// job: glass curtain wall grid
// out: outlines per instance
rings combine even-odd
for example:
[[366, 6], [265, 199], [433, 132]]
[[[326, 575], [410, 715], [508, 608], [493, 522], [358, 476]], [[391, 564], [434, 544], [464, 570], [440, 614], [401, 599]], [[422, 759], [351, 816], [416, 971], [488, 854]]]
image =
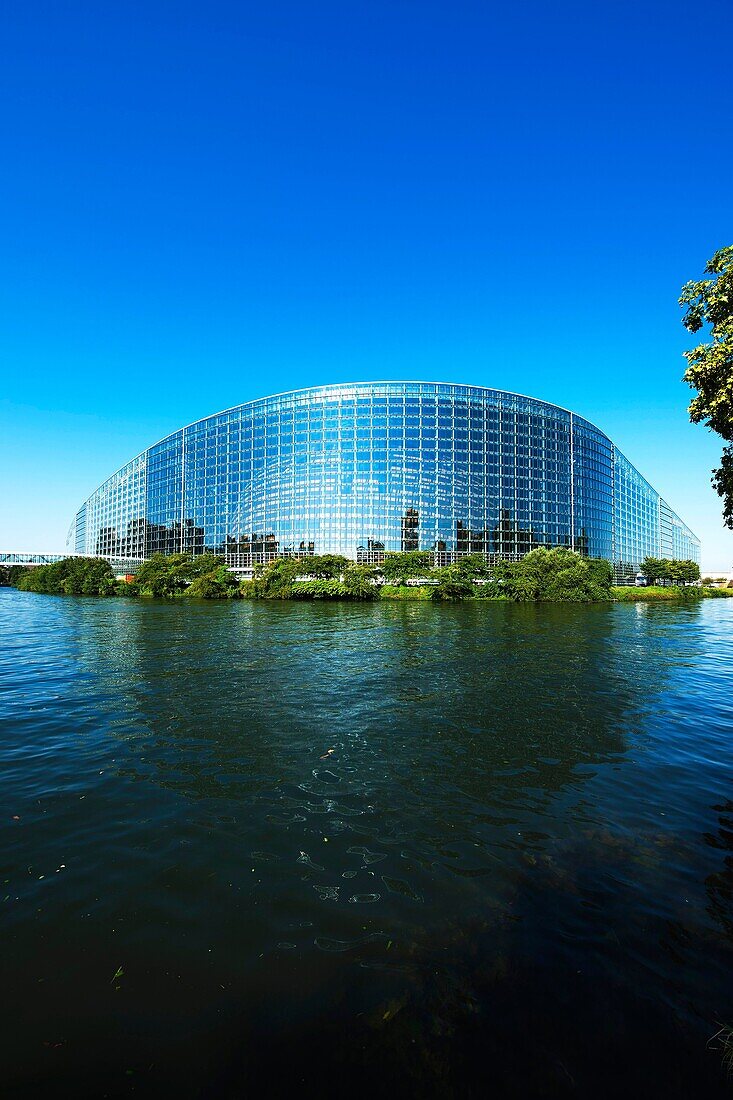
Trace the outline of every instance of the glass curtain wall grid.
[[76, 552], [137, 557], [184, 551], [223, 553], [231, 564], [244, 567], [276, 557], [336, 553], [363, 562], [379, 563], [387, 551], [428, 550], [441, 565], [469, 553], [481, 553], [489, 560], [517, 560], [534, 548], [562, 546], [613, 562], [618, 579], [629, 577], [646, 555], [699, 559], [699, 541], [598, 427], [578, 416], [551, 404], [504, 391], [448, 384], [394, 382], [339, 385], [292, 392], [254, 401], [201, 420], [161, 440], [109, 478], [81, 507], [73, 527]]

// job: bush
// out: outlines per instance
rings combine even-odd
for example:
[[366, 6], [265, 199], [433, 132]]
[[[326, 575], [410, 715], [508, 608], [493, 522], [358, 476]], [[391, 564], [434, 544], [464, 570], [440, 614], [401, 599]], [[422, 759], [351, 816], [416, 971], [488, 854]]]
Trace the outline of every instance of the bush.
[[579, 602], [592, 602], [610, 599], [612, 572], [609, 563], [601, 559], [587, 559], [570, 550], [562, 548], [552, 549], [539, 548], [526, 555], [520, 562], [502, 562], [493, 568], [493, 579], [507, 599], [518, 601]]
[[360, 600], [374, 600], [379, 598], [379, 588], [374, 582], [375, 570], [368, 566], [351, 564], [345, 571], [343, 575], [343, 581], [346, 591], [351, 599]]
[[17, 581], [17, 586], [20, 590], [55, 595], [80, 595], [113, 596], [118, 594], [117, 585], [110, 564], [103, 559], [91, 558], [67, 558], [49, 565], [25, 568]]
[[321, 579], [317, 580], [296, 582], [290, 588], [290, 598], [298, 600], [333, 600], [349, 598], [349, 593], [346, 587], [342, 582], [332, 579]]
[[196, 578], [183, 593], [186, 598], [220, 599], [232, 598], [239, 595], [239, 585], [237, 579], [223, 567], [215, 571]]
[[304, 571], [303, 563], [295, 559], [277, 559], [264, 566], [260, 565], [255, 567], [255, 576], [251, 582], [252, 588], [248, 594], [249, 598], [270, 598], [281, 599], [290, 597], [292, 586], [299, 575], [303, 575]]
[[430, 598], [435, 601], [457, 601], [475, 596], [475, 589], [470, 579], [474, 572], [472, 566], [464, 559], [461, 563], [448, 566], [433, 571], [438, 580], [438, 584], [432, 588]]
[[19, 582], [24, 573], [26, 572], [28, 567], [16, 564], [0, 565], [0, 586], [7, 587], [19, 587]]
[[430, 598], [435, 601], [460, 601], [471, 597], [475, 595], [475, 590], [473, 585], [469, 581], [458, 578], [449, 578], [441, 579], [438, 585], [433, 587], [431, 593]]

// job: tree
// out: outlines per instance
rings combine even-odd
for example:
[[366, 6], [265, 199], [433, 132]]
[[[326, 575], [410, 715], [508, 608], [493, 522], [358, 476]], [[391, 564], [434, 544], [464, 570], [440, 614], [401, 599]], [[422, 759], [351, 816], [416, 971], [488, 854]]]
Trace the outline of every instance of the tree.
[[169, 555], [155, 554], [141, 565], [136, 576], [136, 586], [141, 593], [155, 597], [171, 597], [184, 590], [188, 584], [188, 579], [185, 575], [186, 568], [190, 565], [190, 555], [183, 553]]
[[683, 585], [696, 582], [700, 577], [700, 570], [698, 564], [690, 560], [659, 559], [647, 556], [641, 564], [641, 571], [646, 577], [649, 583], [653, 584], [655, 581], [666, 580], [678, 585]]
[[472, 581], [478, 578], [483, 578], [489, 575], [490, 569], [483, 554], [477, 554], [473, 553], [460, 557], [449, 567], [453, 570], [453, 576], [462, 580], [468, 581]]
[[71, 557], [47, 565], [23, 569], [23, 574], [17, 579], [17, 586], [20, 590], [55, 595], [80, 595], [103, 596], [117, 594], [117, 587], [110, 564], [106, 560], [93, 558]]
[[587, 559], [568, 549], [562, 548], [536, 548], [518, 562], [499, 562], [492, 571], [497, 588], [507, 599], [517, 601], [558, 601], [589, 602], [609, 599], [612, 572], [608, 563], [597, 559]]
[[669, 579], [669, 573], [667, 567], [668, 563], [664, 560], [648, 556], [641, 563], [640, 570], [644, 575], [650, 585], [654, 585], [657, 580], [664, 579]]
[[436, 571], [440, 582], [433, 587], [430, 596], [433, 601], [458, 601], [475, 596], [475, 588], [470, 579], [469, 571], [460, 568], [460, 564], [456, 563]]
[[352, 599], [365, 600], [372, 600], [379, 598], [379, 590], [374, 581], [376, 571], [372, 566], [364, 565], [350, 564], [343, 574], [343, 578], [345, 590]]
[[691, 333], [697, 333], [706, 325], [710, 326], [711, 340], [683, 353], [689, 364], [683, 379], [698, 393], [687, 409], [692, 423], [706, 422], [709, 428], [730, 444], [723, 449], [720, 468], [713, 470], [712, 484], [723, 501], [723, 522], [728, 528], [733, 529], [733, 244], [718, 250], [706, 265], [705, 274], [715, 277], [686, 283], [678, 302], [687, 309], [682, 322]]
[[315, 577], [319, 579], [339, 579], [349, 564], [349, 559], [341, 555], [329, 554], [322, 554], [299, 559], [289, 559], [297, 563], [297, 575]]
[[676, 560], [667, 562], [669, 577], [673, 583], [684, 586], [689, 583], [693, 583], [700, 579], [700, 570], [698, 564], [690, 560]]
[[[255, 568], [254, 578], [252, 584], [252, 595], [261, 598], [288, 598], [294, 583], [299, 575], [307, 575], [307, 571], [298, 559], [284, 558], [278, 558], [264, 565], [259, 564]], [[248, 593], [248, 589], [243, 589], [244, 594]]]
[[382, 574], [389, 583], [403, 584], [409, 579], [423, 576], [430, 571], [432, 566], [433, 556], [430, 552], [409, 551], [405, 552], [388, 552], [381, 567]]

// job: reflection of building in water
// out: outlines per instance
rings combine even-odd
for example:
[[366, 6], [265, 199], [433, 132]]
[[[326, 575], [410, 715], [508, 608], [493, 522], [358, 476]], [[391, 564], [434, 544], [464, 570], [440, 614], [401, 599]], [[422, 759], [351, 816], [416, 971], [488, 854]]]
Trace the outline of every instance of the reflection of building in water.
[[[578, 792], [578, 764], [618, 759], [628, 733], [638, 728], [654, 696], [665, 691], [670, 680], [666, 665], [659, 659], [653, 684], [637, 682], [634, 673], [639, 625], [614, 615], [610, 606], [600, 606], [589, 616], [568, 618], [566, 607], [523, 605], [520, 618], [506, 614], [501, 603], [467, 611], [446, 632], [444, 619], [419, 615], [419, 629], [404, 629], [416, 605], [396, 607], [396, 618], [358, 654], [367, 702], [396, 733], [409, 727], [410, 718], [400, 701], [407, 685], [429, 684], [437, 662], [479, 660], [493, 671], [491, 677], [448, 677], [439, 693], [425, 692], [424, 712], [443, 760], [464, 759], [467, 729], [478, 745], [474, 757], [482, 766], [468, 769], [461, 780], [468, 796], [486, 797], [486, 782], [495, 767], [502, 767], [501, 788], [524, 799], [529, 781], [525, 765], [532, 758], [531, 788], [548, 796], [568, 784]], [[99, 675], [129, 686], [119, 704], [130, 711], [131, 721], [115, 725], [115, 737], [126, 727], [130, 740], [146, 739], [145, 768], [154, 784], [179, 783], [193, 798], [208, 790], [215, 798], [231, 798], [231, 791], [214, 769], [186, 767], [186, 740], [200, 748], [208, 740], [224, 753], [228, 738], [234, 748], [246, 734], [247, 751], [273, 770], [293, 768], [293, 736], [307, 738], [312, 726], [297, 717], [322, 710], [324, 682], [331, 684], [334, 699], [353, 696], [354, 638], [349, 630], [334, 629], [326, 647], [311, 644], [316, 635], [304, 635], [302, 646], [285, 647], [292, 625], [279, 617], [265, 637], [250, 616], [201, 616], [195, 636], [161, 663], [168, 628], [176, 624], [176, 608], [164, 606], [154, 621], [140, 608], [114, 619], [114, 645], [91, 629], [84, 634], [86, 650], [100, 645]], [[361, 713], [335, 704], [331, 718], [344, 738], [368, 753], [379, 751], [383, 730], [365, 728]], [[232, 676], [231, 654], [246, 654], [255, 672], [265, 658], [270, 675], [253, 677], [243, 709], [241, 676]], [[168, 712], [160, 706], [161, 693], [169, 696], [175, 676], [177, 706], [176, 737], [171, 743]], [[191, 673], [201, 652], [218, 652], [222, 659], [206, 665], [205, 683]], [[542, 753], [516, 730], [539, 729]], [[652, 657], [664, 643], [651, 626], [646, 631]], [[572, 736], [568, 735], [567, 699], [572, 697]], [[608, 682], [623, 683], [629, 690], [608, 693]], [[383, 678], [385, 652], [389, 652], [390, 676]], [[272, 682], [286, 685], [273, 699]], [[250, 773], [254, 783], [262, 772], [255, 766]], [[448, 712], [456, 719], [446, 724], [440, 718]], [[513, 658], [521, 650], [521, 664]]]
[[537, 546], [562, 546], [613, 562], [618, 577], [634, 574], [645, 556], [699, 559], [699, 540], [602, 432], [583, 418], [551, 404], [503, 391], [455, 385], [394, 382], [335, 385], [261, 399], [199, 421], [160, 441], [107, 480], [80, 508], [73, 525], [73, 547], [78, 553], [146, 555], [157, 552], [222, 552], [239, 565], [279, 556], [336, 553], [370, 562], [389, 551], [435, 551], [437, 561], [450, 561], [463, 554], [479, 553], [493, 559], [516, 559]]

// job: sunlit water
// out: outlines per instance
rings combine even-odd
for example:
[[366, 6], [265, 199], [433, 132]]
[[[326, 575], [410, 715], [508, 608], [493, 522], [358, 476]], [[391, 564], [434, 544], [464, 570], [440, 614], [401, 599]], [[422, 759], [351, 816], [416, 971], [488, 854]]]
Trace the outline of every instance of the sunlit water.
[[707, 1047], [720, 1022], [733, 1024], [733, 599], [686, 605], [553, 606], [390, 604], [203, 603], [50, 598], [0, 589], [0, 739], [4, 1094], [235, 1096], [283, 1091], [360, 1096], [391, 1090], [418, 1096], [730, 1096], [719, 1051]]

